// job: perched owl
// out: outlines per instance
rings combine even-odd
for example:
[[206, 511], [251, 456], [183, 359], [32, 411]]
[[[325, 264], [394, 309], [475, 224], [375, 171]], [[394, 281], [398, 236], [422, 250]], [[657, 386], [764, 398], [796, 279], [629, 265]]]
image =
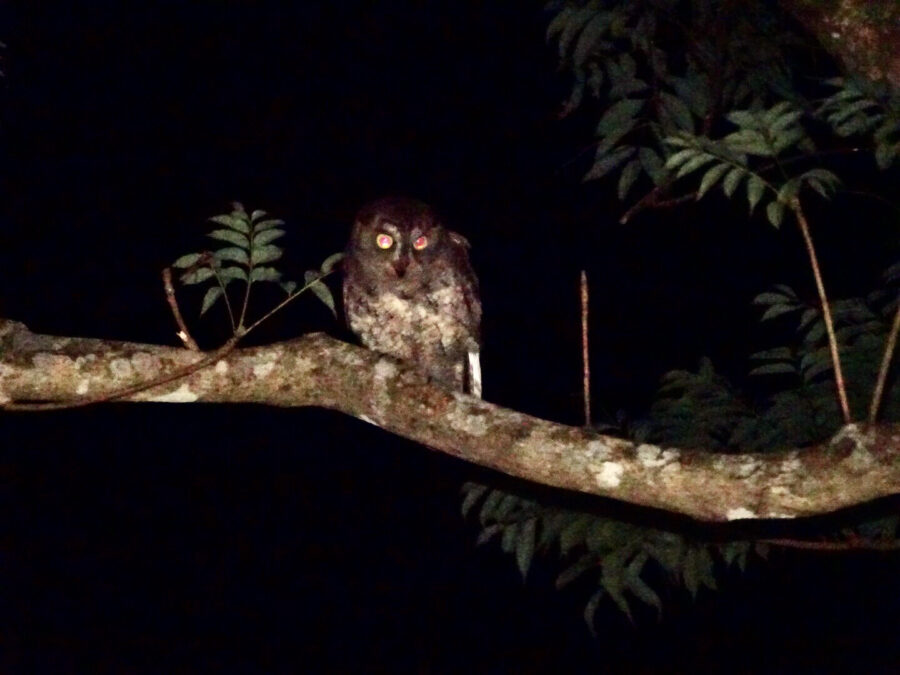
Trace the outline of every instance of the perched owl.
[[481, 305], [477, 280], [468, 261], [468, 241], [457, 233], [444, 228], [433, 210], [424, 203], [408, 198], [391, 197], [378, 200], [362, 208], [357, 215], [344, 260], [344, 306], [350, 328], [367, 348], [411, 362], [443, 385], [481, 397], [480, 346]]

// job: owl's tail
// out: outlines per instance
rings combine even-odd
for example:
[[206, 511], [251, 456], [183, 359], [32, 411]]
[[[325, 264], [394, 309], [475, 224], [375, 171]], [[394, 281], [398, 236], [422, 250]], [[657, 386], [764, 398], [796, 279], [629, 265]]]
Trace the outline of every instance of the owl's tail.
[[470, 395], [480, 398], [482, 398], [482, 376], [480, 362], [480, 352], [476, 351], [468, 351], [468, 388]]

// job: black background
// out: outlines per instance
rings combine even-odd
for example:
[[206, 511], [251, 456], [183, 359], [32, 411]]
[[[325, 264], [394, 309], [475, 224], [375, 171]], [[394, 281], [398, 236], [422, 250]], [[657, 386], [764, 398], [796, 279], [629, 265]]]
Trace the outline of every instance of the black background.
[[[662, 371], [695, 365], [704, 353], [733, 377], [746, 371], [746, 354], [763, 345], [749, 299], [775, 281], [812, 293], [798, 236], [776, 231], [711, 195], [706, 205], [643, 215], [625, 227], [609, 187], [578, 182], [590, 160], [591, 115], [555, 118], [569, 87], [543, 37], [547, 15], [523, 2], [9, 2], [2, 4], [5, 79], [2, 84], [3, 197], [0, 206], [0, 315], [24, 321], [36, 332], [174, 344], [172, 323], [160, 288], [159, 270], [180, 255], [204, 246], [205, 218], [226, 211], [235, 198], [288, 221], [283, 270], [294, 279], [343, 246], [354, 211], [368, 199], [391, 193], [411, 194], [434, 204], [471, 242], [485, 304], [485, 398], [567, 424], [581, 422], [577, 271], [587, 268], [592, 284], [592, 352], [597, 416], [644, 407]], [[526, 585], [495, 547], [474, 548], [475, 528], [458, 517], [459, 485], [483, 473], [343, 416], [318, 410], [116, 404], [96, 409], [1, 418], [0, 664], [6, 671], [81, 672], [583, 672], [758, 672], [887, 671], [897, 662], [898, 586], [891, 555], [778, 552], [743, 575], [723, 574], [720, 593], [702, 593], [696, 602], [665, 585], [663, 620], [639, 609], [633, 626], [608, 602], [598, 610], [599, 639], [592, 641], [580, 616], [588, 588], [552, 591], [553, 565], [539, 565]], [[893, 251], [887, 219], [849, 199], [810, 208], [835, 294], [869, 288]], [[317, 329], [345, 335], [317, 300], [303, 299], [254, 337], [260, 343]], [[207, 347], [223, 336], [224, 315], [212, 312], [196, 328]], [[197, 307], [199, 296], [183, 293], [183, 307]]]

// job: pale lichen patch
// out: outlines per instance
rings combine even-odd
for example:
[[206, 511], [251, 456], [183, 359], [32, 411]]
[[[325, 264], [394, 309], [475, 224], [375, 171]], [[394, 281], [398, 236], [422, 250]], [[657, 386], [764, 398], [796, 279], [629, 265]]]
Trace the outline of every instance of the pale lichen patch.
[[448, 423], [451, 429], [468, 435], [481, 437], [487, 434], [490, 428], [486, 416], [479, 414], [474, 414], [471, 406], [469, 400], [461, 394], [455, 394], [454, 399], [454, 405], [448, 411], [447, 417]]
[[131, 362], [137, 374], [148, 379], [153, 376], [159, 368], [159, 359], [147, 352], [141, 351], [134, 353], [131, 357]]
[[214, 367], [214, 371], [217, 375], [222, 376], [228, 375], [229, 367], [227, 360], [222, 359], [217, 362]]
[[376, 382], [384, 382], [388, 379], [395, 377], [398, 371], [397, 365], [387, 359], [381, 359], [375, 364], [374, 371]]
[[598, 487], [605, 489], [616, 488], [621, 484], [624, 468], [619, 462], [603, 462], [595, 472], [594, 477]]
[[32, 357], [32, 361], [35, 367], [39, 370], [52, 370], [69, 369], [73, 368], [75, 364], [71, 358], [65, 355], [45, 352], [39, 352]]
[[744, 519], [753, 519], [757, 518], [756, 513], [745, 507], [730, 508], [726, 513], [726, 518], [730, 521]]
[[188, 385], [187, 383], [183, 383], [178, 389], [168, 393], [147, 398], [149, 401], [158, 402], [189, 403], [197, 401], [199, 397]]
[[713, 459], [712, 468], [715, 473], [724, 475], [736, 478], [745, 479], [758, 472], [763, 466], [761, 461], [757, 458], [750, 456], [743, 457], [739, 456], [723, 455], [718, 455]]
[[97, 358], [96, 354], [91, 353], [77, 356], [75, 360], [75, 365], [77, 369], [81, 370], [86, 366], [88, 366], [95, 362]]
[[128, 359], [122, 358], [116, 358], [111, 361], [109, 365], [110, 372], [117, 378], [122, 379], [130, 379], [133, 375], [133, 370], [132, 365]]
[[677, 461], [681, 454], [676, 450], [669, 449], [665, 450], [658, 446], [649, 444], [640, 444], [636, 450], [636, 455], [639, 462], [643, 467], [652, 469], [662, 467]]
[[88, 393], [89, 389], [89, 378], [81, 378], [76, 387], [76, 393], [82, 396]]
[[586, 453], [588, 461], [595, 461], [600, 462], [608, 460], [613, 454], [613, 452], [609, 445], [605, 442], [600, 440], [593, 440], [588, 442], [586, 449]]
[[254, 364], [252, 368], [254, 377], [258, 379], [263, 379], [269, 376], [269, 375], [274, 369], [276, 365], [274, 361], [264, 361], [266, 362]]

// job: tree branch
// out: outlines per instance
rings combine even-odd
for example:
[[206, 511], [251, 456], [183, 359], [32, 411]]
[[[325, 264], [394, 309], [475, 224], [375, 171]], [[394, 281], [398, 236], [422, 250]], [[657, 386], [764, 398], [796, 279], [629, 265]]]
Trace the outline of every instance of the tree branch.
[[[134, 394], [127, 401], [256, 403], [283, 406], [318, 406], [340, 411], [450, 455], [541, 484], [676, 512], [709, 522], [748, 518], [790, 518], [825, 513], [900, 492], [900, 427], [873, 428], [864, 434], [851, 424], [828, 443], [800, 450], [761, 454], [725, 455], [640, 444], [546, 421], [438, 387], [413, 367], [321, 334], [311, 334], [292, 341], [233, 351], [217, 362], [176, 381]], [[74, 400], [115, 390], [189, 366], [206, 355], [183, 348], [33, 334], [22, 323], [0, 320], [0, 406], [23, 401]]]
[[780, 0], [780, 5], [817, 37], [821, 45], [840, 62], [844, 70], [859, 74], [873, 81], [887, 83], [896, 91], [900, 91], [900, 5], [895, 2], [872, 2], [868, 0], [843, 0], [839, 2], [824, 2], [820, 0]]

